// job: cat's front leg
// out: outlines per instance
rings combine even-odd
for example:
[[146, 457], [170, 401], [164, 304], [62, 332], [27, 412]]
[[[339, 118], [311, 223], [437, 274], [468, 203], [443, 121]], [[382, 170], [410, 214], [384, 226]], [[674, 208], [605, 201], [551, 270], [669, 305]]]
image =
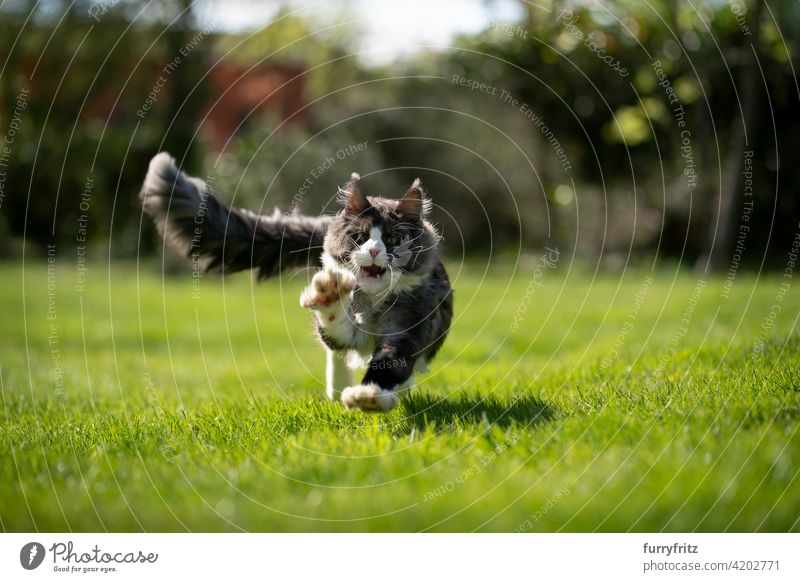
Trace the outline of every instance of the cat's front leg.
[[315, 311], [318, 331], [323, 342], [332, 350], [344, 350], [354, 347], [357, 329], [354, 323], [351, 311], [352, 297], [353, 291], [356, 285], [356, 277], [348, 271], [325, 268], [315, 274], [307, 288], [301, 293], [300, 300], [301, 306]]
[[326, 368], [326, 394], [331, 401], [339, 401], [343, 389], [352, 383], [352, 373], [346, 363], [347, 350], [353, 346], [357, 330], [354, 324], [351, 311], [352, 293], [356, 283], [355, 277], [347, 271], [326, 268], [315, 274], [310, 284], [302, 293], [300, 299], [301, 306], [314, 310], [318, 336], [325, 346], [327, 355]]

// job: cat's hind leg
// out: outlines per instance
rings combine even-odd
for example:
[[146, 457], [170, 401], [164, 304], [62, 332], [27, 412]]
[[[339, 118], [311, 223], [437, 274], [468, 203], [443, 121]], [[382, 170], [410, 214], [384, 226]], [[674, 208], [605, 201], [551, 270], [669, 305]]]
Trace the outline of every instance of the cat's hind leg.
[[336, 402], [340, 401], [342, 391], [353, 383], [353, 372], [347, 364], [347, 351], [341, 350], [333, 350], [326, 347], [326, 393], [329, 400]]

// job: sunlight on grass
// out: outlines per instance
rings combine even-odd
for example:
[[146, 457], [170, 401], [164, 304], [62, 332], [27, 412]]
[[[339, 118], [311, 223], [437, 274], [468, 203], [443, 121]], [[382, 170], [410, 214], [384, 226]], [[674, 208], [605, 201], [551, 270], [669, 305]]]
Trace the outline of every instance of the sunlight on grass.
[[722, 280], [711, 279], [700, 291], [696, 275], [666, 270], [594, 277], [579, 269], [547, 272], [540, 286], [529, 286], [529, 273], [507, 266], [453, 265], [457, 318], [444, 350], [399, 409], [386, 417], [349, 413], [323, 399], [324, 359], [297, 299], [305, 273], [255, 286], [247, 276], [202, 280], [195, 299], [190, 275], [164, 278], [153, 265], [90, 266], [84, 293], [74, 292], [74, 271], [60, 267], [50, 299], [45, 265], [35, 264], [22, 268], [0, 265], [2, 305], [11, 306], [0, 320], [1, 371], [3, 412], [0, 516], [4, 530], [101, 530], [454, 531], [799, 530], [800, 360], [795, 325], [800, 306], [796, 292], [781, 302], [781, 316], [765, 327], [780, 282], [779, 278], [740, 276], [729, 298], [721, 296]]

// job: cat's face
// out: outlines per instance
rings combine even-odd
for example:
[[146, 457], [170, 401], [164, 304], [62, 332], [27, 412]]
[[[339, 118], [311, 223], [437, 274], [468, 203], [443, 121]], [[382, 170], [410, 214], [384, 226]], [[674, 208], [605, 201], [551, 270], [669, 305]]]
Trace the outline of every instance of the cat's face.
[[427, 205], [421, 185], [418, 179], [400, 200], [395, 200], [366, 196], [359, 190], [358, 175], [354, 174], [341, 193], [344, 209], [329, 228], [324, 243], [324, 249], [330, 260], [335, 261], [338, 267], [348, 269], [356, 275], [359, 287], [367, 294], [377, 296], [412, 287], [428, 274], [435, 260], [438, 237], [433, 228], [424, 218]]

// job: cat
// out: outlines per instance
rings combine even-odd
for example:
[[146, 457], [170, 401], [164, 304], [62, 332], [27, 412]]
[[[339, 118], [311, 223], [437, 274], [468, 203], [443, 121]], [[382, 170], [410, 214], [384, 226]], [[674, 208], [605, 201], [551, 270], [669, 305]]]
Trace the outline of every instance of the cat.
[[[418, 178], [399, 200], [368, 196], [361, 191], [359, 174], [354, 173], [338, 193], [342, 208], [335, 216], [312, 217], [294, 213], [284, 214], [276, 209], [271, 215], [257, 215], [245, 209], [229, 208], [220, 202], [203, 181], [178, 171], [173, 158], [163, 151], [153, 158], [139, 196], [144, 208], [170, 246], [188, 257], [205, 271], [225, 274], [255, 268], [260, 279], [268, 278], [290, 267], [320, 266], [300, 295], [300, 305], [313, 313], [314, 328], [326, 354], [326, 396], [332, 401], [366, 412], [389, 412], [398, 406], [399, 397], [411, 389], [415, 372], [423, 371], [440, 349], [448, 333], [453, 315], [453, 291], [438, 251], [441, 237], [427, 218], [431, 205]], [[366, 363], [366, 371], [358, 384], [354, 380], [354, 369]]]

